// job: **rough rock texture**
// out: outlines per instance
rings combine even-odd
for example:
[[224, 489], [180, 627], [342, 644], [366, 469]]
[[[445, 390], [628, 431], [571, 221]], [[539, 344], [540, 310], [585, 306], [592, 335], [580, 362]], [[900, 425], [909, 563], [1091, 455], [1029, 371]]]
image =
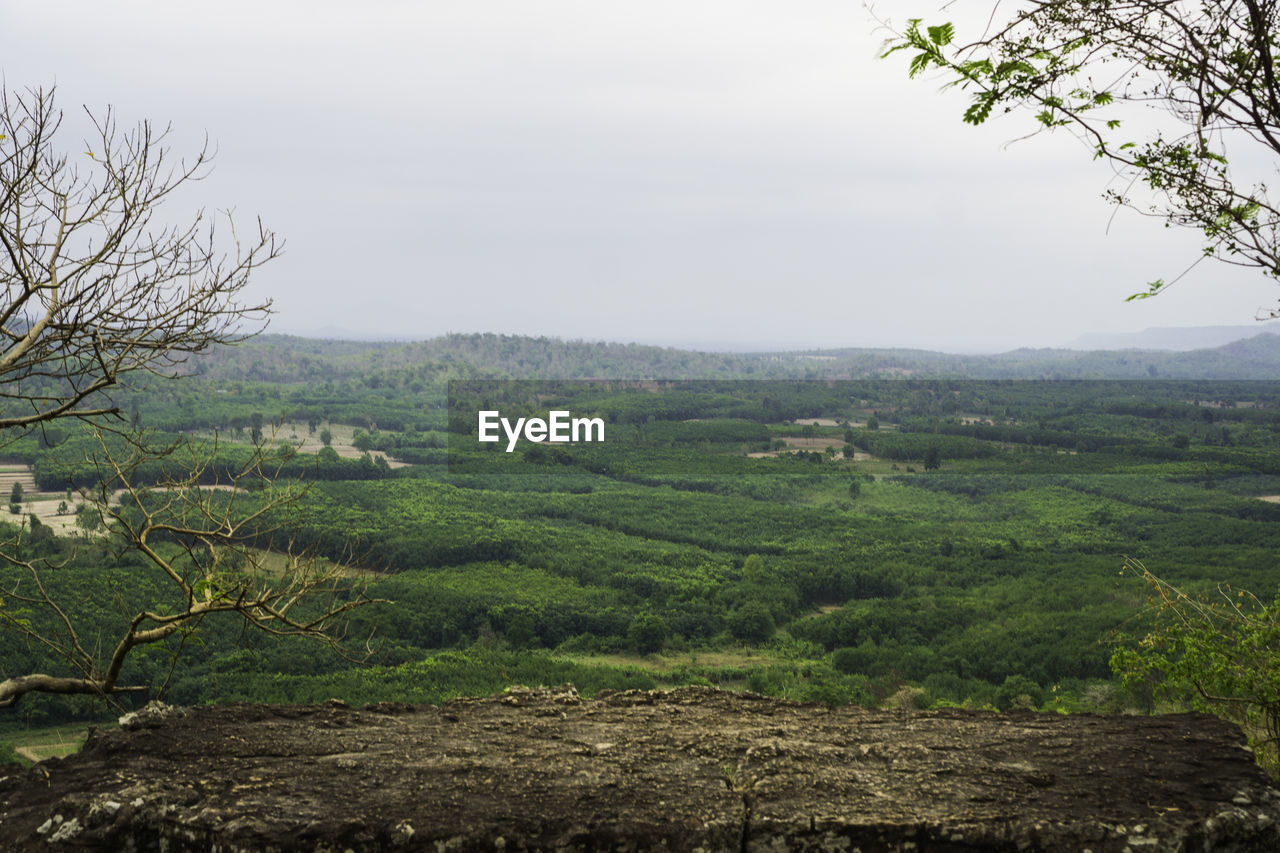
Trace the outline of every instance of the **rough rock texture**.
[[614, 694], [583, 702], [570, 687], [455, 701], [443, 706], [226, 706], [139, 714], [121, 731], [93, 734], [82, 753], [0, 778], [0, 848], [17, 851], [100, 850], [176, 851], [642, 850], [1064, 850], [1280, 850], [1280, 794], [1251, 760], [1237, 729], [1208, 716], [1110, 717], [959, 711], [897, 712], [819, 707], [699, 688]]

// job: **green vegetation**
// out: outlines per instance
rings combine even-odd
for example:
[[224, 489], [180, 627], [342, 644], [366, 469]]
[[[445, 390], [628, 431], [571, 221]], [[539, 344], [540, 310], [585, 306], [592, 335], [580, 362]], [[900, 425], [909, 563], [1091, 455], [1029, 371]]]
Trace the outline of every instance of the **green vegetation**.
[[1275, 776], [1280, 776], [1280, 669], [1274, 665], [1280, 642], [1280, 597], [1266, 603], [1251, 593], [1223, 584], [1214, 589], [1190, 594], [1155, 576], [1138, 561], [1126, 561], [1126, 569], [1140, 575], [1150, 588], [1147, 610], [1143, 614], [1146, 632], [1134, 647], [1120, 647], [1111, 662], [1131, 691], [1189, 701], [1194, 708], [1222, 716], [1239, 724], [1249, 737], [1260, 763]]
[[[126, 401], [170, 430], [220, 436], [217, 453], [233, 462], [246, 449], [266, 397], [288, 418], [273, 429], [281, 465], [314, 485], [303, 503], [278, 521], [298, 545], [378, 574], [369, 593], [392, 603], [351, 613], [348, 637], [374, 636], [373, 664], [359, 666], [327, 648], [242, 632], [235, 620], [204, 619], [199, 644], [179, 635], [130, 659], [122, 677], [172, 701], [423, 701], [501, 690], [505, 685], [575, 683], [582, 692], [678, 684], [715, 684], [804, 700], [920, 707], [951, 705], [1106, 711], [1163, 706], [1183, 696], [1172, 677], [1164, 694], [1153, 694], [1151, 665], [1126, 653], [1146, 589], [1117, 573], [1127, 557], [1141, 559], [1192, 595], [1228, 581], [1234, 588], [1273, 589], [1280, 505], [1258, 498], [1280, 494], [1280, 383], [1183, 380], [1036, 382], [874, 379], [818, 382], [528, 383], [484, 380], [455, 363], [441, 372], [392, 367], [371, 383], [265, 385], [188, 376], [177, 400], [157, 394]], [[75, 603], [86, 636], [111, 634], [140, 601], [176, 606], [162, 586], [149, 587], [137, 565], [110, 552], [88, 521], [72, 534], [21, 533], [26, 551], [66, 563], [49, 581], [54, 597]], [[475, 412], [481, 403], [520, 417], [562, 408], [607, 420], [604, 444], [523, 445], [511, 453], [475, 442]], [[33, 466], [53, 508], [69, 481], [85, 485], [95, 477], [75, 431], [67, 426], [55, 440], [24, 439], [9, 447]], [[15, 712], [32, 726], [92, 717], [101, 710], [89, 699], [29, 696]], [[0, 633], [0, 676], [59, 666], [45, 649]], [[1169, 647], [1161, 672], [1176, 675], [1175, 661], [1193, 662], [1185, 647]], [[419, 392], [399, 380], [401, 373], [426, 379]], [[261, 549], [284, 544], [263, 531]], [[270, 443], [273, 423], [257, 425]]]
[[2, 722], [0, 726], [0, 766], [10, 762], [29, 764], [35, 759], [66, 756], [78, 751], [85, 741], [87, 732], [83, 725], [52, 725], [33, 728], [11, 722]]

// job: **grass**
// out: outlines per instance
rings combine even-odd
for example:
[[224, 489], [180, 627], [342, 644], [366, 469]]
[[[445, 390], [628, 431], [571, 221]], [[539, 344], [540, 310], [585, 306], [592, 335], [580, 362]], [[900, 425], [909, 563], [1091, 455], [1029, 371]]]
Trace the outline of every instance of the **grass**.
[[655, 672], [665, 672], [684, 666], [723, 668], [747, 667], [777, 660], [776, 656], [756, 650], [744, 649], [728, 649], [724, 650], [703, 650], [684, 652], [668, 652], [652, 655], [643, 655], [623, 653], [584, 655], [569, 654], [556, 656], [590, 665], [633, 666]]
[[[354, 578], [366, 581], [373, 581], [387, 576], [371, 570], [356, 566], [341, 566], [324, 557], [315, 557], [316, 570], [325, 573], [335, 570], [339, 576], [347, 578]], [[290, 558], [286, 554], [260, 549], [252, 549], [261, 561], [261, 568], [266, 574], [274, 576], [284, 576], [288, 567]]]
[[67, 724], [35, 728], [22, 728], [16, 724], [0, 727], [0, 741], [12, 746], [20, 761], [31, 763], [53, 757], [61, 758], [78, 752], [85, 742], [87, 731], [83, 724]]

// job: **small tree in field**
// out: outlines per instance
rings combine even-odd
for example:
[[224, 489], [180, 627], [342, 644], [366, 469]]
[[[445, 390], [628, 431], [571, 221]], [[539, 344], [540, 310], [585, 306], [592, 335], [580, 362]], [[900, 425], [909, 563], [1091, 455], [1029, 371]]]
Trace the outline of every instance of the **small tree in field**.
[[641, 654], [653, 654], [661, 651], [665, 644], [669, 633], [669, 629], [665, 621], [658, 615], [645, 611], [635, 616], [628, 627], [627, 638], [631, 647]]
[[[75, 521], [87, 537], [101, 537], [112, 553], [131, 551], [167, 583], [171, 596], [120, 618], [116, 636], [86, 636], [76, 621], [75, 602], [56, 600], [46, 582], [59, 566], [24, 549], [22, 534], [0, 545], [0, 625], [55, 653], [67, 666], [59, 673], [0, 673], [0, 707], [12, 706], [31, 691], [101, 696], [146, 689], [120, 683], [122, 668], [134, 649], [191, 631], [215, 613], [230, 614], [254, 629], [339, 642], [343, 615], [368, 600], [340, 568], [310, 559], [289, 545], [287, 522], [299, 492], [281, 481], [261, 449], [221, 478], [232, 490], [202, 490], [213, 449], [190, 442], [153, 445], [139, 428], [124, 424], [108, 392], [140, 374], [174, 375], [187, 356], [241, 340], [263, 327], [270, 302], [242, 301], [251, 272], [277, 256], [281, 245], [260, 223], [246, 235], [227, 217], [220, 227], [201, 210], [179, 225], [160, 218], [163, 204], [176, 190], [208, 174], [210, 156], [207, 147], [175, 162], [165, 143], [168, 131], [145, 122], [123, 130], [111, 111], [89, 116], [90, 139], [61, 147], [63, 120], [51, 90], [0, 91], [0, 442], [57, 420], [75, 419], [95, 425], [98, 484], [83, 490]], [[139, 487], [139, 469], [160, 459], [165, 475], [149, 489]], [[261, 547], [268, 542], [283, 552], [267, 566]]]

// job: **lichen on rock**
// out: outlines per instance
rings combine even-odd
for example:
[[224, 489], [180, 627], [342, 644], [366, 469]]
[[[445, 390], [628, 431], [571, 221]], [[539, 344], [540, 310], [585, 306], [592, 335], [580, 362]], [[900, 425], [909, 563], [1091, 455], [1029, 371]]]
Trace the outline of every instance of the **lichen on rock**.
[[606, 694], [584, 701], [571, 689], [516, 689], [494, 697], [456, 700], [440, 707], [385, 703], [369, 707], [224, 705], [151, 715], [126, 730], [96, 733], [81, 753], [0, 781], [0, 835], [8, 850], [335, 851], [487, 850], [947, 850], [1280, 850], [1280, 794], [1252, 761], [1236, 728], [1209, 716], [1108, 717], [1011, 712], [832, 709], [704, 688]]

